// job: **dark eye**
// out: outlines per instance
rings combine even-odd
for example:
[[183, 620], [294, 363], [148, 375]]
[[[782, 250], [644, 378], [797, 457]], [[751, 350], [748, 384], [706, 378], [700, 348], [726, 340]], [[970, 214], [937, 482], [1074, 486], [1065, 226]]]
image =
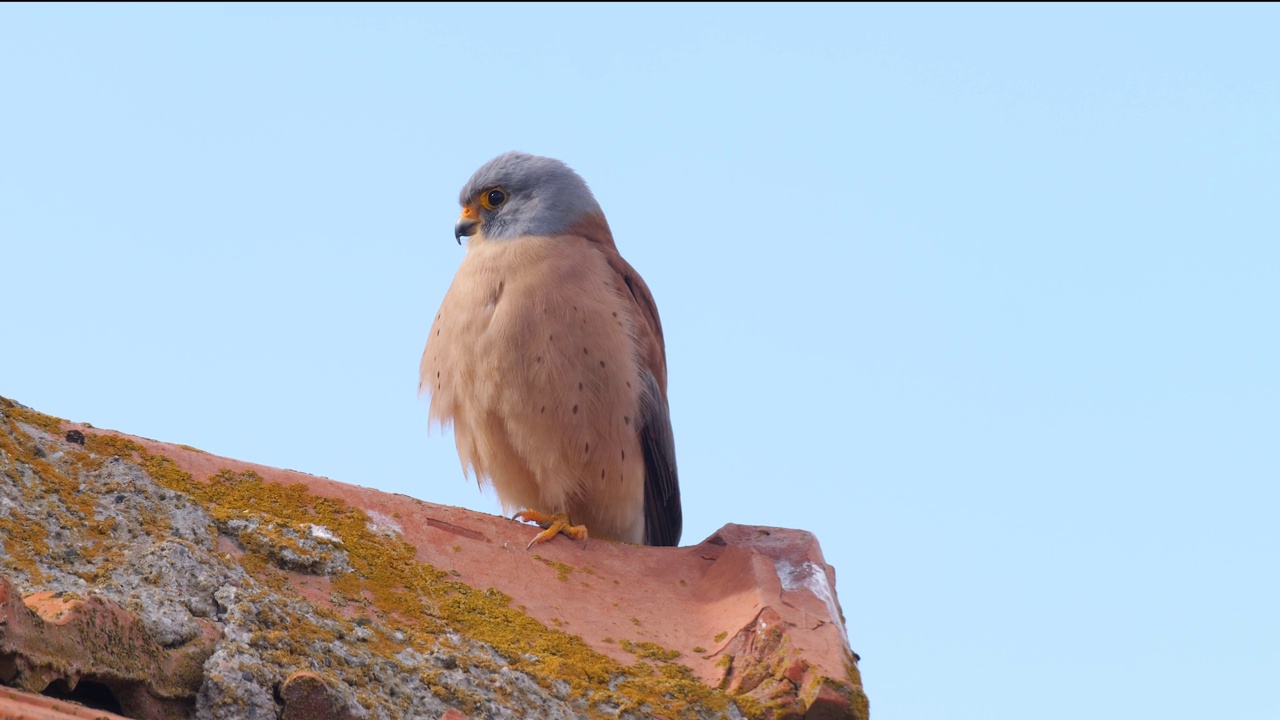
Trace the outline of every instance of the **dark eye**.
[[482, 204], [487, 210], [493, 210], [505, 202], [507, 198], [506, 193], [500, 189], [492, 189], [483, 197]]

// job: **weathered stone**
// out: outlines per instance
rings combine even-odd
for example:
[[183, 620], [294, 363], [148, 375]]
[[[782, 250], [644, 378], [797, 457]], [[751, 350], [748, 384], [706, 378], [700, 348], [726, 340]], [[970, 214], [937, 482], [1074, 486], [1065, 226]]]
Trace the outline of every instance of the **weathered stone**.
[[357, 717], [351, 711], [348, 698], [340, 691], [318, 674], [307, 671], [299, 671], [290, 676], [281, 686], [280, 693], [284, 706], [280, 720], [353, 720]]
[[22, 599], [9, 579], [0, 577], [0, 682], [31, 692], [46, 692], [58, 685], [65, 694], [73, 695], [80, 683], [87, 681], [106, 688], [125, 715], [142, 720], [182, 717], [189, 713], [202, 681], [202, 665], [212, 652], [221, 633], [217, 626], [207, 620], [199, 637], [181, 647], [168, 649], [156, 643], [138, 618], [116, 604], [98, 597], [80, 598], [64, 592], [39, 592]]

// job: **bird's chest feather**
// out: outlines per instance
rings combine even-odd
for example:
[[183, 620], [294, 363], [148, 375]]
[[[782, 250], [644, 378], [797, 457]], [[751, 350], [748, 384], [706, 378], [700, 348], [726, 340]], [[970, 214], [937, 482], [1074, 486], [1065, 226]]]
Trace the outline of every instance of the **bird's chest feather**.
[[631, 313], [603, 256], [589, 247], [572, 247], [587, 242], [577, 238], [528, 238], [513, 242], [480, 242], [470, 248], [433, 324], [423, 360], [423, 382], [447, 417], [455, 417], [461, 412], [501, 412], [504, 416], [553, 413], [559, 422], [597, 418], [603, 406], [625, 403], [635, 387], [635, 356]]

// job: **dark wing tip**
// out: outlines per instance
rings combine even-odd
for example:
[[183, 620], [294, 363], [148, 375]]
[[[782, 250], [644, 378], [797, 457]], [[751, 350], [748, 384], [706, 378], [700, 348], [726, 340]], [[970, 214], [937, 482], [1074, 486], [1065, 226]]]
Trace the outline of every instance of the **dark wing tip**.
[[682, 512], [674, 449], [674, 442], [667, 405], [652, 374], [645, 372], [646, 388], [642, 398], [639, 431], [645, 470], [645, 511], [646, 544], [653, 546], [677, 546], [682, 532]]

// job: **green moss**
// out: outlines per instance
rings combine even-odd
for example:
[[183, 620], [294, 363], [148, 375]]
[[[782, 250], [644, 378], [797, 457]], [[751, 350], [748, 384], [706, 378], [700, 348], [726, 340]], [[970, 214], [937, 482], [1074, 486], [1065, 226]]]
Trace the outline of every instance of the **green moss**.
[[713, 641], [718, 644], [724, 640], [728, 635], [727, 631], [723, 631], [714, 636]]

